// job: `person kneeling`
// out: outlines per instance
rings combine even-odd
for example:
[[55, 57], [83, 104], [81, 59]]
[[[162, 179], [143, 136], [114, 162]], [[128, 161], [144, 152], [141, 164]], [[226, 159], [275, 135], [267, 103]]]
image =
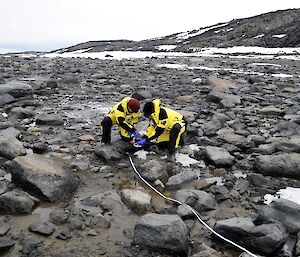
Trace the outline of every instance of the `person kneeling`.
[[111, 143], [111, 130], [112, 126], [117, 125], [119, 126], [119, 130], [121, 138], [124, 141], [134, 144], [136, 140], [139, 136], [139, 132], [134, 128], [134, 124], [138, 123], [140, 116], [141, 118], [140, 107], [140, 102], [134, 98], [126, 97], [120, 102], [115, 105], [104, 118], [101, 123], [103, 131], [101, 143], [102, 141], [105, 145]]
[[149, 119], [149, 124], [145, 134], [141, 140], [137, 142], [139, 145], [144, 146], [150, 143], [150, 141], [155, 140], [159, 148], [167, 148], [169, 160], [175, 160], [175, 149], [178, 148], [181, 143], [183, 143], [183, 135], [186, 130], [187, 123], [182, 115], [176, 111], [169, 108], [163, 107], [160, 106], [161, 102], [158, 98], [150, 102], [145, 103], [143, 110], [144, 116]]

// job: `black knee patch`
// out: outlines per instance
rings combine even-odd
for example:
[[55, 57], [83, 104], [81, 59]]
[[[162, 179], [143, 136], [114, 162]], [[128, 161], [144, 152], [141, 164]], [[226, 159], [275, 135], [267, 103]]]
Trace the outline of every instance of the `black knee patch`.
[[108, 117], [107, 116], [105, 117], [104, 118], [101, 123], [102, 127], [112, 127], [112, 120]]

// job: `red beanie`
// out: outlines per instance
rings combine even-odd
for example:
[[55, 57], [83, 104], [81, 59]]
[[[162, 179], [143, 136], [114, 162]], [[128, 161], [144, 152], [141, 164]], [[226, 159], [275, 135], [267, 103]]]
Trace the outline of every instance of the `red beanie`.
[[140, 103], [137, 99], [133, 98], [128, 101], [128, 105], [127, 106], [134, 112], [138, 112], [140, 108]]

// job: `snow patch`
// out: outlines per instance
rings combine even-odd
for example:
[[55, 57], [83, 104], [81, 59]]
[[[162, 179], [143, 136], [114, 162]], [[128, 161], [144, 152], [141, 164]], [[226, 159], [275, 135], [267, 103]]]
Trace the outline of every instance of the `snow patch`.
[[282, 38], [286, 36], [286, 34], [280, 34], [278, 35], [274, 35], [271, 37], [276, 38]]
[[200, 162], [190, 157], [188, 156], [190, 155], [179, 153], [177, 153], [175, 154], [176, 162], [181, 163], [184, 167], [188, 167], [192, 164], [195, 164]]
[[269, 204], [274, 200], [281, 198], [288, 200], [300, 205], [300, 188], [296, 188], [288, 187], [284, 189], [280, 189], [276, 194], [277, 195], [266, 194], [264, 197], [265, 201], [264, 202], [265, 204]]

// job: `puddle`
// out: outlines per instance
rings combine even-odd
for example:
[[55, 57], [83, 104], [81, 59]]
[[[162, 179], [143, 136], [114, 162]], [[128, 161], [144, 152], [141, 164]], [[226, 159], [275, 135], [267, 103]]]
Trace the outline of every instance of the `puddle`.
[[123, 181], [117, 185], [118, 190], [120, 191], [124, 189], [131, 189], [133, 185], [133, 184], [130, 180], [127, 180]]
[[52, 203], [51, 205], [49, 204], [44, 203], [42, 204], [32, 212], [32, 215], [38, 215], [41, 222], [48, 222], [50, 217], [50, 214], [55, 207]]
[[[65, 110], [64, 113], [67, 118], [67, 119], [72, 120], [79, 122], [81, 121], [85, 123], [92, 124], [96, 121], [94, 120], [99, 120], [99, 117], [105, 115], [113, 105], [113, 103], [109, 104], [98, 104], [92, 103], [90, 104], [83, 105], [77, 106], [75, 105], [73, 110]], [[66, 103], [63, 105], [68, 106], [69, 104], [70, 103]]]

